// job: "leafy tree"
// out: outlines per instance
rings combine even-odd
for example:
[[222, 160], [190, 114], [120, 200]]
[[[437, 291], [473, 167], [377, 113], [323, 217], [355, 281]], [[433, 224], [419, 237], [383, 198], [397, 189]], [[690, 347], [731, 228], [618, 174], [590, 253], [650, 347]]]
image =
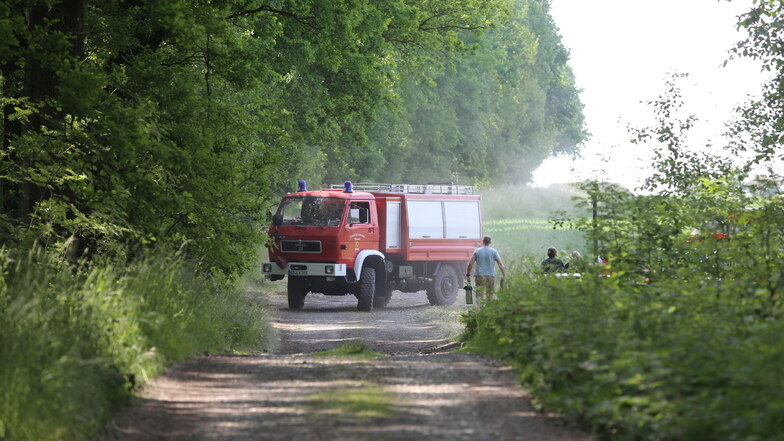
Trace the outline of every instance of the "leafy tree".
[[408, 65], [443, 59], [465, 46], [458, 32], [485, 29], [502, 5], [499, 1], [478, 0], [410, 2], [288, 1], [269, 3], [240, 1], [204, 2], [181, 0], [106, 0], [88, 3], [74, 0], [11, 0], [0, 5], [0, 84], [2, 88], [2, 150], [0, 154], [0, 238], [22, 247], [36, 240], [55, 245], [74, 239], [78, 255], [119, 251], [129, 244], [147, 244], [162, 241], [185, 243], [191, 254], [216, 273], [231, 274], [249, 263], [256, 245], [261, 242], [266, 210], [291, 178], [305, 171], [324, 176], [324, 167], [341, 172], [357, 166], [353, 159], [364, 153], [367, 126], [394, 96], [398, 53], [413, 52]]
[[763, 89], [762, 99], [752, 101], [741, 109], [741, 119], [732, 127], [732, 131], [742, 140], [733, 146], [740, 151], [751, 150], [754, 154], [753, 164], [774, 164], [784, 160], [784, 152], [781, 147], [784, 142], [784, 81], [784, 48], [781, 44], [784, 34], [784, 5], [780, 0], [755, 2], [749, 12], [740, 16], [738, 26], [748, 31], [748, 38], [740, 42], [734, 50], [734, 56], [749, 57], [762, 61], [764, 69], [772, 74], [770, 79]]
[[[549, 2], [540, 0], [511, 0], [507, 19], [483, 34], [463, 33], [462, 42], [471, 51], [444, 66], [423, 70], [417, 66], [400, 72], [402, 79], [399, 86], [400, 108], [385, 111], [387, 116], [371, 126], [370, 148], [383, 152], [381, 178], [392, 181], [446, 181], [460, 179], [478, 182], [528, 181], [532, 171], [551, 153], [575, 153], [577, 146], [587, 137], [583, 123], [582, 107], [568, 62], [568, 53], [562, 45], [549, 12]], [[367, 167], [370, 177], [379, 167]]]

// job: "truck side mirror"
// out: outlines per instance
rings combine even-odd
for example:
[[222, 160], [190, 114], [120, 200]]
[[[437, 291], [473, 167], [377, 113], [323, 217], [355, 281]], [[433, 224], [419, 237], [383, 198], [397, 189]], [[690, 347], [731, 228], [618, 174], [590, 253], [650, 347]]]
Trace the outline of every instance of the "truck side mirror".
[[273, 225], [278, 226], [282, 225], [283, 223], [283, 215], [281, 214], [276, 214], [272, 216], [272, 221]]

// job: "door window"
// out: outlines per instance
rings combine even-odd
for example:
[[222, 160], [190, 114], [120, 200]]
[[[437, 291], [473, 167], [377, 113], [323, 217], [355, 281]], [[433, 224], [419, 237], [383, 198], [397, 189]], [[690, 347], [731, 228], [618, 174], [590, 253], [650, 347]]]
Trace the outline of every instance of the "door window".
[[351, 202], [349, 210], [349, 223], [353, 225], [354, 224], [366, 224], [370, 223], [370, 207], [369, 202]]

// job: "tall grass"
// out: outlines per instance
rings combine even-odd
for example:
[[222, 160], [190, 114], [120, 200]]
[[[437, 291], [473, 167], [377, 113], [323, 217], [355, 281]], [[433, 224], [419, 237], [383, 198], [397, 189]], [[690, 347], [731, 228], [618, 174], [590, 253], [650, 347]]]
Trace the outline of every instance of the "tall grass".
[[583, 194], [573, 186], [567, 184], [542, 188], [531, 187], [526, 185], [511, 185], [492, 188], [481, 189], [483, 215], [486, 220], [507, 219], [512, 219], [520, 217], [546, 219], [554, 213], [560, 211], [575, 213], [576, 211], [572, 197]]
[[582, 232], [564, 227], [555, 228], [549, 219], [558, 212], [565, 212], [575, 216], [582, 215], [575, 208], [572, 198], [580, 193], [571, 186], [563, 186], [544, 188], [533, 188], [522, 185], [485, 189], [481, 191], [485, 234], [493, 236], [493, 246], [498, 249], [505, 261], [519, 260], [530, 257], [544, 259], [548, 247], [553, 246], [565, 252], [576, 250], [585, 253], [586, 247]]
[[66, 264], [58, 257], [36, 250], [23, 254], [0, 249], [0, 439], [27, 440], [53, 440], [86, 439], [96, 431], [114, 407], [126, 400], [132, 381], [144, 381], [162, 370], [164, 366], [194, 353], [224, 350], [248, 350], [262, 347], [269, 341], [264, 312], [259, 304], [246, 299], [239, 288], [221, 288], [182, 257], [170, 252], [154, 253], [126, 265], [106, 262], [77, 267]]
[[577, 250], [585, 254], [586, 247], [583, 233], [578, 230], [560, 227], [556, 228], [546, 219], [518, 218], [520, 219], [504, 219], [496, 221], [485, 221], [484, 226], [485, 233], [493, 237], [493, 246], [498, 249], [504, 259], [510, 261], [518, 261], [530, 257], [544, 259], [548, 247], [553, 246], [566, 253], [572, 250]]

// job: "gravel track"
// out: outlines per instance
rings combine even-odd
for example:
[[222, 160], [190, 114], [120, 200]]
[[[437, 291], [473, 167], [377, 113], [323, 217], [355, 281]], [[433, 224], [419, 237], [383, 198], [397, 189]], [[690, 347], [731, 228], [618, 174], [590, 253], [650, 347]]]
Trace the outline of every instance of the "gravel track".
[[[533, 440], [586, 441], [590, 438], [583, 433], [566, 427], [554, 416], [534, 411], [513, 370], [485, 357], [447, 352], [451, 346], [423, 292], [412, 294], [396, 292], [387, 308], [368, 313], [357, 312], [355, 298], [308, 295], [303, 311], [288, 311], [285, 296], [272, 295], [268, 298], [280, 339], [280, 347], [271, 354], [200, 356], [174, 366], [145, 386], [136, 402], [118, 416], [105, 439], [120, 441], [173, 440], [422, 440]], [[307, 355], [359, 339], [370, 349], [390, 356], [368, 359], [352, 359]], [[374, 402], [357, 397], [379, 397], [385, 411], [372, 413]], [[451, 310], [464, 308], [462, 296]], [[345, 396], [355, 397], [346, 403]]]

